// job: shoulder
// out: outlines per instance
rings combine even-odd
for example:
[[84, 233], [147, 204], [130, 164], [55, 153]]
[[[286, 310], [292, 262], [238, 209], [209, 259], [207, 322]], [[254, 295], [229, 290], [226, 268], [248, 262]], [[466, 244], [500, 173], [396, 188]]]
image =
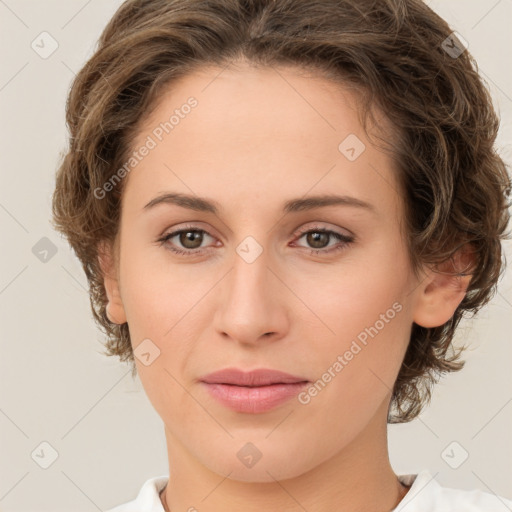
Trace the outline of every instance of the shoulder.
[[168, 475], [162, 475], [148, 479], [142, 486], [137, 496], [134, 500], [124, 503], [107, 510], [106, 512], [165, 512], [160, 499], [159, 493], [167, 483], [169, 478]]
[[426, 469], [415, 475], [400, 475], [399, 479], [406, 485], [411, 485], [409, 491], [393, 512], [447, 512], [451, 511], [464, 512], [512, 512], [512, 500], [481, 490], [464, 490], [443, 486]]

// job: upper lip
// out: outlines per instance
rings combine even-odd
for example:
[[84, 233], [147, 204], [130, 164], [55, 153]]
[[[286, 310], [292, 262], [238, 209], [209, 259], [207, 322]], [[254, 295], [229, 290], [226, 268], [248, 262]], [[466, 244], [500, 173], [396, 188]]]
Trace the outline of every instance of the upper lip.
[[202, 378], [201, 381], [207, 383], [214, 384], [214, 383], [253, 387], [282, 383], [287, 384], [301, 382], [309, 382], [305, 378], [292, 375], [281, 371], [270, 369], [258, 369], [247, 372], [236, 368], [227, 368], [222, 370], [214, 372]]

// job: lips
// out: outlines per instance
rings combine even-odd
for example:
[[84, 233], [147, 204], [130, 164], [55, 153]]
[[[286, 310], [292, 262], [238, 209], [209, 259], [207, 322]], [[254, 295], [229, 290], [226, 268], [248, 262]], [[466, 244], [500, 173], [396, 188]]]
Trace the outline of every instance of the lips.
[[229, 368], [210, 374], [201, 379], [200, 384], [208, 394], [224, 406], [239, 413], [247, 413], [256, 414], [268, 412], [289, 401], [297, 395], [309, 383], [307, 379], [287, 373], [270, 369], [259, 369], [247, 372], [234, 368]]
[[289, 374], [281, 371], [270, 369], [257, 369], [249, 372], [245, 372], [236, 368], [228, 368], [212, 373], [199, 380], [209, 384], [223, 384], [248, 387], [254, 387], [267, 386], [277, 384], [289, 384], [309, 382], [306, 378]]

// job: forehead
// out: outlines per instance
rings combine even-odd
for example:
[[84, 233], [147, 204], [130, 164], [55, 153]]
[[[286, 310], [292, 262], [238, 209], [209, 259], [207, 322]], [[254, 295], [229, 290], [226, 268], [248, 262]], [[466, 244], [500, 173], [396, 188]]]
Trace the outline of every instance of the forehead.
[[212, 196], [212, 190], [219, 200], [248, 204], [266, 199], [281, 204], [283, 196], [298, 197], [311, 193], [337, 193], [354, 195], [364, 201], [393, 203], [397, 188], [390, 158], [377, 150], [366, 137], [359, 120], [359, 99], [356, 91], [295, 68], [256, 68], [248, 66], [232, 68], [203, 68], [172, 83], [161, 94], [153, 111], [141, 126], [132, 146], [135, 151], [146, 145], [152, 147], [129, 174], [124, 196], [140, 198], [137, 205], [140, 209], [156, 194], [168, 189], [205, 196]]

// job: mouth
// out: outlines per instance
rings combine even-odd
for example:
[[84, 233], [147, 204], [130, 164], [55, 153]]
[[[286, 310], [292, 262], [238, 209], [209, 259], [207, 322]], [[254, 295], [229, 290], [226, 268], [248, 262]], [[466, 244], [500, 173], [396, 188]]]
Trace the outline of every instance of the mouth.
[[204, 377], [200, 382], [207, 392], [222, 405], [237, 412], [254, 414], [266, 412], [273, 409], [297, 396], [301, 389], [310, 383], [307, 379], [276, 370], [262, 369], [246, 372], [236, 369], [228, 368]]
[[222, 384], [247, 387], [259, 387], [280, 384], [292, 384], [304, 382], [310, 382], [305, 377], [297, 376], [277, 370], [271, 369], [258, 369], [246, 372], [236, 368], [227, 368], [222, 370], [212, 373], [202, 378], [201, 381], [210, 384]]

